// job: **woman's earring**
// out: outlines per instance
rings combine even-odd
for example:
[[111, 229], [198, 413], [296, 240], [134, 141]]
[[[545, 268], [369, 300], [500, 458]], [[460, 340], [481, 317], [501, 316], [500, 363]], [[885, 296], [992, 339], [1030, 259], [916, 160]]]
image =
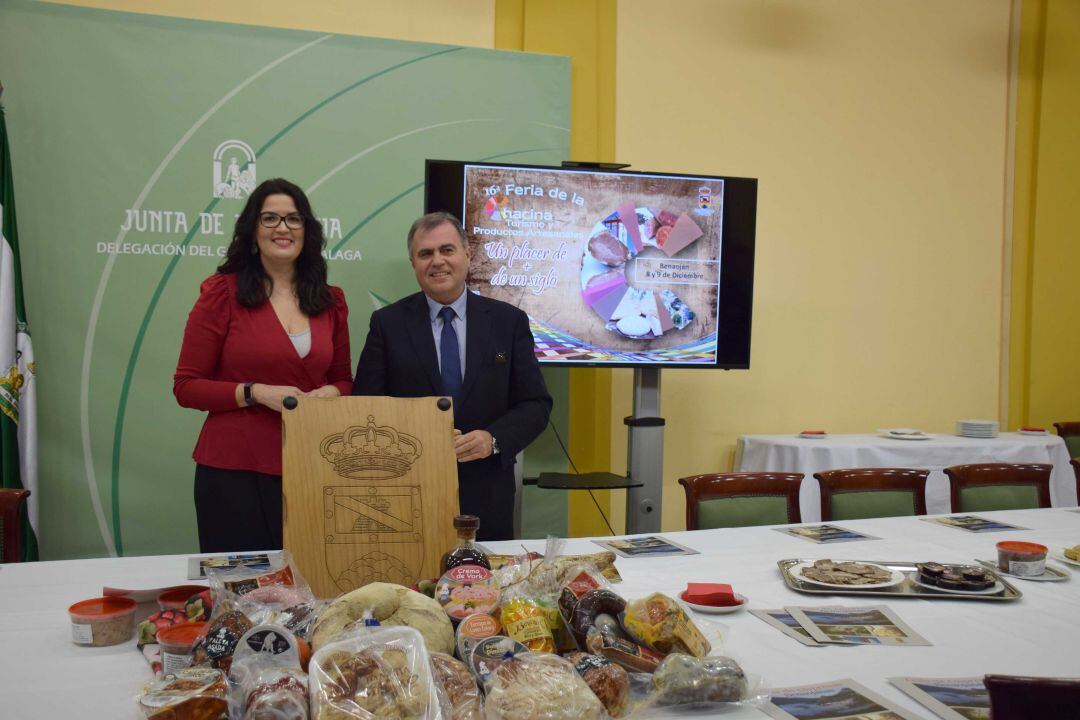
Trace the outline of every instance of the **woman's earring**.
[[258, 249], [258, 245], [253, 243], [251, 247], [251, 254], [253, 255], [257, 255], [259, 251]]

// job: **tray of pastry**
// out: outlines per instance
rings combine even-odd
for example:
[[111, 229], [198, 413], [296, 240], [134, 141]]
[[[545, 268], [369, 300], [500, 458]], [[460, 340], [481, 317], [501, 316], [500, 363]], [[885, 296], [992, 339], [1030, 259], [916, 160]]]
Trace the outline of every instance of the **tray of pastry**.
[[974, 563], [970, 564], [932, 562], [843, 560], [791, 558], [779, 560], [777, 564], [787, 585], [798, 592], [816, 594], [886, 597], [914, 597], [928, 599], [958, 599], [988, 601], [1015, 601], [1023, 594], [994, 570]]

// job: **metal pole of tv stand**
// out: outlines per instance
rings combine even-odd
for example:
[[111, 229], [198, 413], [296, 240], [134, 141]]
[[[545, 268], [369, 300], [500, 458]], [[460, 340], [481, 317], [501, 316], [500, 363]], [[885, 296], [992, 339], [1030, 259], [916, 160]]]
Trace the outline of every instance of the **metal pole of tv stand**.
[[661, 528], [661, 517], [663, 482], [663, 437], [665, 420], [660, 415], [660, 368], [656, 367], [634, 368], [633, 414], [623, 419], [628, 428], [628, 474], [633, 481], [643, 483], [640, 487], [628, 488], [626, 496], [626, 534], [659, 532]]

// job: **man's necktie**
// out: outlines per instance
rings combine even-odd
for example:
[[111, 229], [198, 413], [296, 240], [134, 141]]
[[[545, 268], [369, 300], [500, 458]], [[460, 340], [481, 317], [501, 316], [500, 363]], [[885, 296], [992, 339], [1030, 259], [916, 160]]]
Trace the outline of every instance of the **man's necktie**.
[[462, 374], [457, 333], [453, 325], [453, 320], [457, 314], [451, 306], [444, 306], [438, 313], [443, 322], [440, 340], [441, 371], [442, 388], [443, 394], [450, 396], [456, 403], [459, 399], [460, 392], [462, 387]]

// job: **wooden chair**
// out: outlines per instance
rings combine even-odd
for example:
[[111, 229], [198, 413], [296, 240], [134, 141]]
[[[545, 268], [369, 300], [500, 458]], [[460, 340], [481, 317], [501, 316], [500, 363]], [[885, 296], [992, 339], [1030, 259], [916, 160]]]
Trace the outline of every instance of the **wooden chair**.
[[686, 494], [686, 524], [688, 530], [711, 528], [800, 523], [799, 490], [803, 477], [801, 473], [742, 472], [738, 473], [703, 474], [678, 479]]
[[0, 563], [20, 562], [22, 558], [23, 510], [27, 497], [31, 494], [29, 490], [19, 489], [0, 488]]
[[953, 466], [943, 470], [949, 479], [950, 485], [952, 512], [973, 512], [1012, 509], [1051, 508], [1051, 499], [1049, 487], [1052, 465], [1028, 463], [1016, 464], [994, 463], [981, 463]]
[[1032, 720], [1036, 718], [1056, 718], [1075, 717], [1076, 709], [1080, 703], [1080, 679], [1012, 676], [990, 674], [983, 677], [983, 682], [990, 695], [990, 717], [994, 720]]
[[1080, 422], [1062, 422], [1053, 424], [1058, 435], [1064, 439], [1070, 457], [1080, 457]]
[[1076, 487], [1078, 502], [1080, 505], [1080, 458], [1076, 457], [1069, 460], [1074, 472]]
[[898, 468], [854, 468], [825, 471], [813, 474], [820, 486], [822, 521], [830, 521], [926, 514], [925, 486], [929, 470]]

